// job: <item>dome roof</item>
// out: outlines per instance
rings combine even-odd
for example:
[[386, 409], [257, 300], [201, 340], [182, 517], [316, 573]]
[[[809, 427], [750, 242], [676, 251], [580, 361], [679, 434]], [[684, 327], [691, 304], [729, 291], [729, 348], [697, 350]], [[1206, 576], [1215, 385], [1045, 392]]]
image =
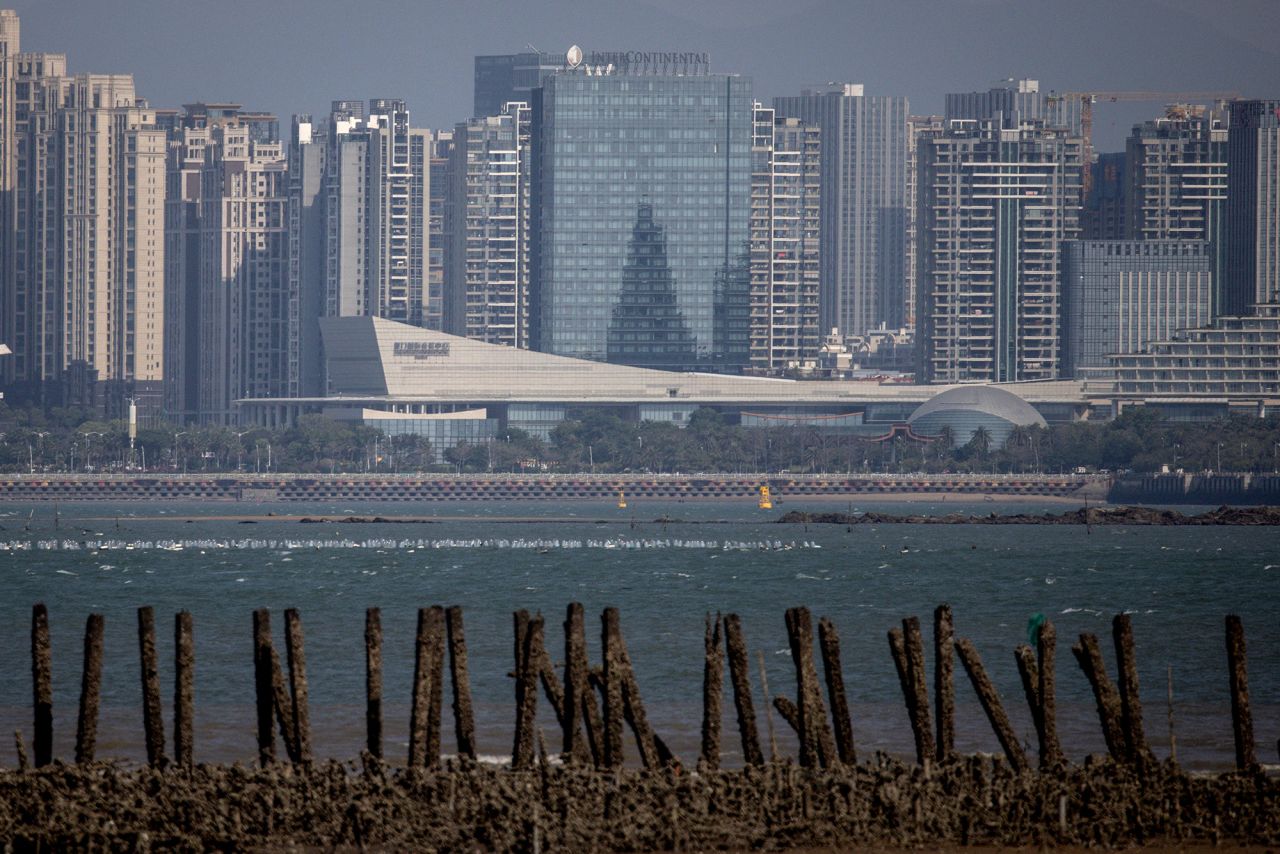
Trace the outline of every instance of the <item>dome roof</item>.
[[1016, 394], [999, 387], [987, 385], [973, 385], [956, 387], [939, 393], [918, 407], [908, 418], [908, 423], [914, 423], [927, 415], [957, 412], [975, 412], [1005, 420], [1016, 426], [1048, 426], [1037, 410]]

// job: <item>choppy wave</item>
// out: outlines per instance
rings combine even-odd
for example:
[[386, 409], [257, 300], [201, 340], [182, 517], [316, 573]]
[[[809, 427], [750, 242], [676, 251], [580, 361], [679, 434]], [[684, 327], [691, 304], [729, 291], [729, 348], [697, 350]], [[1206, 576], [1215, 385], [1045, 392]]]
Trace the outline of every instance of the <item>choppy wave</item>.
[[296, 539], [212, 538], [144, 540], [100, 539], [13, 540], [0, 541], [0, 552], [56, 551], [69, 552], [135, 551], [236, 550], [283, 550], [282, 556], [297, 550], [332, 550], [355, 549], [414, 552], [420, 549], [507, 549], [545, 551], [579, 549], [634, 550], [685, 549], [729, 551], [763, 551], [822, 548], [816, 543], [765, 539], [742, 541], [733, 540], [617, 537], [604, 539], [540, 538], [474, 538], [406, 539], [377, 538], [360, 540], [344, 538]]

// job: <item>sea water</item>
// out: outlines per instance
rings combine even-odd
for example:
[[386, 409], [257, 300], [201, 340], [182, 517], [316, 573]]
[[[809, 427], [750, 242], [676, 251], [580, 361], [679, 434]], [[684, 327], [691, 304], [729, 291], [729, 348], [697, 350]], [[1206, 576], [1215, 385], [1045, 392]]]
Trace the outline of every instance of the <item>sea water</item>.
[[[171, 727], [173, 615], [183, 608], [193, 613], [195, 640], [196, 759], [204, 762], [250, 760], [256, 755], [251, 612], [271, 608], [277, 647], [283, 657], [283, 608], [298, 608], [303, 620], [314, 752], [321, 757], [353, 759], [364, 745], [364, 609], [379, 606], [383, 625], [385, 754], [402, 761], [406, 748], [417, 608], [438, 604], [463, 606], [480, 751], [494, 757], [510, 753], [514, 721], [512, 611], [542, 612], [551, 657], [562, 662], [564, 606], [575, 600], [586, 606], [589, 654], [598, 661], [600, 611], [616, 605], [647, 711], [658, 733], [688, 762], [697, 757], [700, 724], [705, 617], [718, 612], [740, 614], [751, 654], [757, 717], [766, 753], [771, 722], [781, 751], [794, 751], [794, 736], [762, 700], [756, 653], [762, 654], [771, 693], [795, 696], [795, 679], [783, 618], [785, 608], [799, 604], [833, 620], [841, 635], [844, 678], [858, 751], [911, 755], [911, 734], [885, 633], [908, 615], [920, 616], [932, 671], [931, 614], [940, 602], [952, 605], [956, 635], [975, 642], [1018, 733], [1033, 750], [1034, 730], [1015, 670], [1013, 648], [1027, 641], [1028, 620], [1041, 612], [1056, 624], [1059, 725], [1064, 748], [1074, 760], [1104, 749], [1091, 692], [1069, 649], [1083, 631], [1098, 634], [1114, 679], [1111, 618], [1122, 611], [1132, 615], [1147, 735], [1158, 757], [1169, 755], [1171, 729], [1180, 761], [1193, 768], [1224, 768], [1234, 760], [1222, 617], [1238, 613], [1245, 623], [1258, 758], [1275, 764], [1280, 724], [1280, 529], [1239, 527], [1130, 527], [935, 525], [778, 525], [780, 512], [868, 510], [920, 514], [1063, 511], [1064, 504], [795, 500], [765, 512], [748, 501], [629, 500], [628, 508], [590, 501], [388, 504], [80, 503], [0, 505], [0, 732], [31, 731], [30, 623], [33, 603], [48, 605], [53, 647], [55, 755], [69, 759], [73, 752], [85, 619], [91, 612], [105, 615], [105, 656], [98, 754], [136, 762], [144, 755], [136, 608], [155, 607], [167, 726]], [[957, 661], [957, 749], [998, 752], [997, 742]], [[741, 761], [727, 679], [723, 741], [726, 765]], [[561, 740], [550, 705], [541, 697], [538, 722], [553, 752]], [[353, 524], [331, 521], [343, 516], [430, 517], [425, 522]], [[453, 750], [449, 687], [445, 686], [444, 751]], [[16, 763], [12, 748], [2, 748], [0, 766]], [[307, 524], [283, 514], [331, 520]]]

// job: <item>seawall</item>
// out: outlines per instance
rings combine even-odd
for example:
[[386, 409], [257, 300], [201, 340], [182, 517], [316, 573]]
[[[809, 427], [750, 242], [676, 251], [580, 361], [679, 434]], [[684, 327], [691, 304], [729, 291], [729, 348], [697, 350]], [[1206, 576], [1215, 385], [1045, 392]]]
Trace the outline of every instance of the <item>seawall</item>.
[[767, 477], [758, 475], [320, 475], [39, 475], [10, 475], [0, 478], [0, 501], [92, 500], [349, 501], [443, 501], [607, 499], [628, 498], [707, 499], [756, 497], [762, 485], [768, 485], [773, 498], [951, 494], [981, 498], [985, 496], [1067, 497], [1077, 495], [1099, 500], [1105, 497], [1109, 478], [1085, 475], [930, 475], [908, 476], [878, 475], [807, 475]]

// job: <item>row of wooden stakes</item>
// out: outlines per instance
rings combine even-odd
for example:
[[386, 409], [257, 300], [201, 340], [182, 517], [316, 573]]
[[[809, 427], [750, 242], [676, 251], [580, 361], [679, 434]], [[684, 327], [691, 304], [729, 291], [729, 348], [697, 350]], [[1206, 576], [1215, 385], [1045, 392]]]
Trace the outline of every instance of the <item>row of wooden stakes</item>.
[[[571, 602], [564, 621], [565, 655], [562, 680], [545, 646], [544, 618], [521, 610], [513, 614], [516, 712], [512, 767], [527, 768], [547, 752], [536, 724], [539, 687], [553, 708], [561, 733], [564, 760], [612, 770], [624, 764], [623, 723], [631, 729], [645, 768], [679, 766], [679, 760], [650, 726], [615, 608], [606, 608], [601, 615], [602, 666], [589, 666], [583, 605]], [[924, 643], [917, 616], [888, 631], [889, 646], [904, 695], [918, 764], [945, 763], [955, 757], [954, 657], [959, 657], [1010, 766], [1021, 772], [1031, 764], [972, 641], [954, 636], [951, 607], [941, 604], [934, 612], [934, 715], [930, 714]], [[830, 768], [858, 762], [842, 674], [839, 634], [829, 618], [818, 621], [818, 643], [830, 709], [824, 703], [815, 661], [812, 618], [807, 607], [788, 608], [784, 618], [797, 679], [797, 697], [774, 696], [772, 706], [797, 734], [800, 766]], [[418, 610], [408, 754], [409, 767], [436, 766], [440, 761], [445, 654], [447, 650], [457, 754], [474, 759], [477, 752], [462, 608], [435, 606]], [[273, 647], [269, 610], [253, 611], [254, 660], [258, 755], [264, 766], [276, 760], [275, 732], [278, 727], [287, 758], [296, 764], [312, 762], [305, 655], [301, 617], [295, 609], [285, 610], [285, 667]], [[726, 657], [744, 761], [749, 765], [765, 764], [754, 708], [748, 651], [738, 614], [706, 619], [700, 767], [719, 768], [724, 674]], [[1083, 633], [1071, 651], [1091, 685], [1108, 753], [1119, 762], [1141, 763], [1152, 759], [1144, 729], [1131, 621], [1122, 613], [1112, 623], [1118, 670], [1116, 683], [1109, 678], [1097, 636]], [[1014, 656], [1037, 736], [1041, 770], [1066, 763], [1056, 728], [1055, 679], [1056, 631], [1046, 619], [1035, 632], [1035, 646], [1019, 644]], [[175, 614], [174, 763], [183, 768], [193, 764], [194, 657], [191, 613]], [[148, 764], [161, 767], [171, 764], [166, 754], [153, 609], [137, 609], [142, 678], [144, 731]], [[92, 613], [87, 619], [75, 755], [77, 764], [94, 761], [102, 672], [104, 616]], [[1256, 767], [1243, 626], [1238, 616], [1225, 617], [1236, 767]], [[48, 611], [42, 602], [33, 608], [34, 759], [37, 768], [52, 762], [52, 690]], [[367, 752], [383, 759], [381, 610], [369, 608], [365, 626]], [[770, 708], [766, 707], [771, 759], [778, 753]], [[15, 734], [20, 766], [28, 764], [21, 732]], [[766, 699], [769, 693], [762, 654], [759, 672]]]

